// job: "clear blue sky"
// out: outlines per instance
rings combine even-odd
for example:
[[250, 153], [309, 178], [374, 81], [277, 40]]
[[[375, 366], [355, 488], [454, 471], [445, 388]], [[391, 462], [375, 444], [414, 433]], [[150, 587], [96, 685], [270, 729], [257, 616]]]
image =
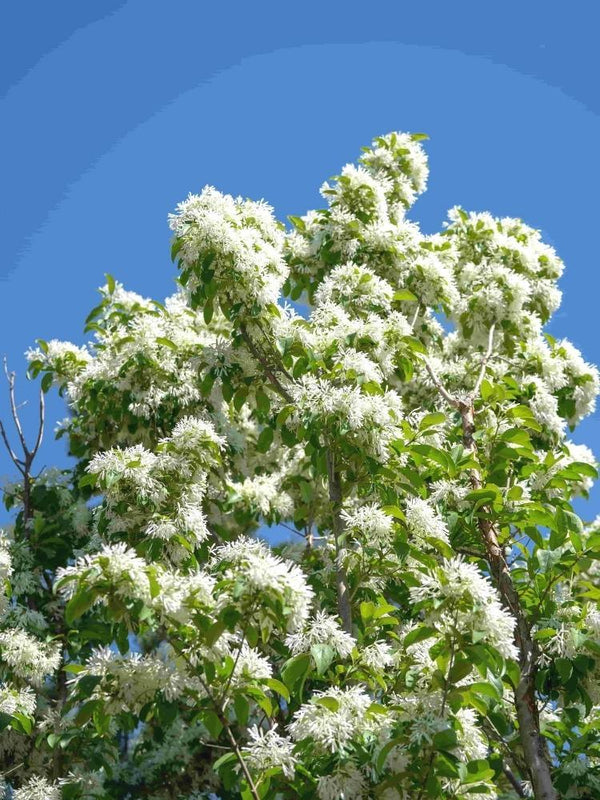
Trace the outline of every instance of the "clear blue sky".
[[[81, 326], [106, 270], [137, 291], [160, 298], [174, 289], [166, 216], [180, 198], [210, 182], [225, 191], [270, 200], [281, 219], [319, 204], [317, 188], [376, 135], [393, 129], [428, 132], [432, 174], [428, 191], [411, 213], [428, 232], [439, 228], [448, 208], [458, 202], [468, 209], [518, 216], [540, 229], [566, 261], [563, 305], [550, 327], [552, 334], [571, 338], [589, 360], [600, 364], [600, 343], [597, 336], [600, 103], [598, 34], [600, 11], [594, 2], [518, 2], [406, 3], [399, 0], [370, 4], [336, 0], [208, 4], [197, 0], [145, 0], [47, 3], [21, 0], [4, 3], [0, 12], [0, 103], [2, 107], [2, 258], [0, 262], [0, 349], [17, 372], [24, 372], [23, 353], [36, 337], [82, 340]], [[573, 436], [600, 453], [599, 413]], [[42, 452], [43, 464], [64, 463], [64, 448], [49, 435]], [[578, 508], [588, 518], [600, 512], [600, 491], [595, 491], [590, 505]], [[48, 409], [51, 423], [65, 415], [56, 399]], [[10, 463], [0, 454], [0, 475], [10, 473]], [[31, 397], [31, 387], [21, 382], [23, 397]], [[5, 397], [0, 395], [0, 413], [6, 416]]]

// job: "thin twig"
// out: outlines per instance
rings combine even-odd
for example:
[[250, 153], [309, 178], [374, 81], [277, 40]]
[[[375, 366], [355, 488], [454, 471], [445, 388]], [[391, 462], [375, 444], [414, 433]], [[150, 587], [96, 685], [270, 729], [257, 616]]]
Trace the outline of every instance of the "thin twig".
[[25, 456], [29, 453], [24, 435], [18, 414], [18, 411], [15, 399], [14, 385], [15, 381], [15, 372], [9, 372], [8, 369], [6, 357], [4, 357], [3, 362], [4, 370], [9, 386], [9, 393], [11, 412]]
[[459, 407], [459, 400], [449, 393], [435, 372], [430, 362], [427, 358], [423, 358], [426, 369], [430, 377], [436, 388], [441, 395], [452, 407], [457, 408]]
[[44, 392], [40, 386], [39, 401], [39, 425], [37, 437], [31, 454], [32, 460], [37, 453], [41, 444], [43, 439], [45, 416], [45, 401]]
[[415, 325], [420, 312], [421, 308], [420, 304], [418, 303], [412, 320], [410, 324], [412, 329], [414, 330]]
[[492, 354], [493, 350], [495, 323], [493, 323], [490, 328], [488, 338], [488, 344], [486, 352], [482, 360], [478, 377], [477, 379], [471, 397], [476, 398], [478, 394], [484, 377], [487, 364]]
[[9, 441], [5, 430], [2, 422], [0, 419], [0, 435], [4, 442], [6, 448], [13, 462], [21, 474], [24, 475], [25, 473], [24, 469], [25, 465], [23, 461], [17, 457], [12, 448]]

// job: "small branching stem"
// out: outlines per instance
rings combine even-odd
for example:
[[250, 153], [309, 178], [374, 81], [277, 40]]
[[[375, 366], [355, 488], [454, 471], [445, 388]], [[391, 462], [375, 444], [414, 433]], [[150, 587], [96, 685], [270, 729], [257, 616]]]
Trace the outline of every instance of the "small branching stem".
[[332, 519], [332, 530], [334, 538], [336, 554], [336, 584], [339, 615], [342, 621], [343, 629], [348, 633], [352, 634], [352, 615], [347, 575], [342, 559], [342, 540], [345, 529], [345, 524], [341, 515], [342, 501], [342, 493], [341, 476], [336, 466], [334, 453], [332, 447], [327, 447], [327, 462], [329, 497], [331, 503]]
[[[516, 622], [515, 639], [519, 653], [520, 678], [515, 690], [515, 704], [521, 741], [536, 800], [557, 800], [558, 796], [553, 786], [549, 759], [546, 742], [541, 733], [535, 686], [537, 652], [531, 629], [513, 581], [510, 569], [496, 527], [490, 519], [490, 509], [485, 507], [478, 521], [478, 526], [486, 551], [486, 557], [490, 567], [490, 571], [503, 602], [514, 616]], [[483, 380], [487, 364], [492, 354], [494, 335], [494, 325], [489, 333], [487, 350], [483, 357], [473, 392], [464, 400], [455, 397], [446, 389], [429, 362], [425, 359], [425, 366], [438, 392], [460, 414], [464, 448], [476, 458], [475, 423], [474, 404]], [[470, 471], [470, 483], [473, 490], [481, 489], [480, 471], [475, 468]]]

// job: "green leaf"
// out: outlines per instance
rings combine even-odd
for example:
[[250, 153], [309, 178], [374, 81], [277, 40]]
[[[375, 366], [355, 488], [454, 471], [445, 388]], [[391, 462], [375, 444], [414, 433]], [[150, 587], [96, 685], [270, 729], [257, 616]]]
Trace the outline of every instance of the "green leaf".
[[471, 661], [462, 659], [456, 661], [453, 665], [448, 675], [448, 681], [451, 683], [457, 683], [472, 672], [474, 666]]
[[246, 727], [248, 723], [250, 707], [250, 705], [246, 697], [241, 694], [236, 694], [233, 701], [235, 713], [238, 724], [242, 727]]
[[571, 661], [567, 659], [563, 658], [557, 658], [554, 663], [563, 684], [565, 684], [570, 678], [572, 674], [573, 670], [573, 665]]
[[334, 712], [338, 710], [340, 706], [339, 701], [332, 697], [327, 696], [321, 697], [314, 701], [314, 705], [318, 705], [323, 707], [330, 711]]
[[268, 414], [271, 406], [269, 396], [260, 388], [256, 393], [256, 400], [258, 409], [264, 414]]
[[103, 704], [103, 700], [97, 699], [88, 701], [81, 706], [74, 720], [76, 726], [78, 727], [82, 726], [91, 719], [95, 710], [101, 708]]
[[209, 325], [213, 317], [214, 311], [214, 306], [212, 298], [207, 300], [204, 306], [203, 313], [203, 317], [206, 324]]
[[218, 773], [221, 769], [221, 768], [227, 765], [232, 764], [238, 760], [234, 752], [228, 752], [215, 761], [212, 765], [212, 769]]
[[65, 620], [69, 626], [77, 619], [83, 615], [94, 603], [98, 595], [96, 590], [84, 588], [79, 588], [66, 605], [65, 612]]
[[272, 678], [268, 678], [265, 682], [268, 687], [279, 694], [289, 703], [290, 699], [290, 694], [287, 687], [280, 681], [276, 679]]
[[12, 716], [11, 728], [26, 735], [30, 735], [33, 730], [33, 719], [19, 712], [15, 712]]
[[287, 661], [281, 672], [283, 683], [293, 692], [296, 685], [305, 675], [309, 668], [311, 660], [309, 654], [300, 654]]
[[165, 337], [156, 337], [156, 343], [164, 346], [174, 351], [177, 351], [177, 346], [169, 339]]
[[237, 411], [241, 410], [248, 395], [248, 387], [240, 387], [235, 393], [233, 398], [233, 402], [234, 406]]
[[269, 449], [273, 441], [274, 435], [274, 430], [270, 427], [265, 427], [261, 432], [258, 438], [256, 448], [260, 453], [266, 453]]
[[403, 521], [405, 520], [405, 516], [402, 510], [396, 505], [387, 505], [383, 506], [381, 510], [387, 515]]
[[44, 393], [47, 393], [51, 387], [53, 383], [54, 377], [54, 372], [46, 372], [43, 376], [41, 380], [41, 388]]
[[176, 238], [173, 242], [171, 249], [171, 259], [173, 263], [184, 244], [184, 240], [180, 238]]
[[216, 713], [211, 710], [202, 711], [202, 719], [205, 726], [213, 739], [217, 740], [223, 728], [223, 726]]
[[306, 227], [304, 220], [300, 217], [293, 215], [288, 215], [288, 219], [296, 229], [300, 231], [305, 231]]
[[310, 651], [315, 663], [318, 675], [322, 675], [328, 668], [334, 659], [335, 651], [331, 645], [319, 643], [311, 646]]
[[395, 292], [393, 298], [394, 301], [399, 302], [403, 301], [408, 302], [415, 302], [419, 300], [410, 290], [406, 289], [402, 289]]
[[437, 732], [433, 737], [433, 747], [437, 750], [451, 750], [457, 746], [458, 742], [456, 733], [452, 728]]
[[404, 647], [408, 647], [413, 644], [427, 639], [437, 635], [436, 629], [424, 625], [416, 628], [411, 631], [405, 636], [403, 641]]
[[433, 412], [425, 415], [422, 419], [419, 425], [419, 429], [422, 430], [444, 423], [446, 420], [446, 415], [440, 412]]

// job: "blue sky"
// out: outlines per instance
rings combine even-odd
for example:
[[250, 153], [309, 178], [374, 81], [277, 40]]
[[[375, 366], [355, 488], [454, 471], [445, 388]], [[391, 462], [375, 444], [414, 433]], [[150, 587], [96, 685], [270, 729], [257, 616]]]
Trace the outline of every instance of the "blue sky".
[[[0, 351], [19, 374], [25, 371], [24, 351], [36, 337], [69, 339], [82, 343], [82, 323], [108, 270], [131, 289], [160, 298], [174, 290], [166, 215], [181, 198], [210, 182], [225, 191], [270, 201], [281, 219], [319, 205], [318, 187], [376, 135], [395, 129], [429, 133], [430, 187], [411, 212], [427, 232], [438, 229], [451, 205], [519, 217], [541, 229], [566, 262], [563, 305], [549, 328], [555, 336], [571, 338], [589, 360], [600, 364], [600, 343], [597, 335], [600, 100], [596, 81], [600, 62], [596, 41], [600, 15], [594, 3], [506, 2], [501, 4], [383, 2], [376, 5], [350, 2], [252, 3], [133, 0], [86, 3], [70, 0], [54, 3], [5, 2], [0, 13], [0, 102], [4, 122], [1, 147], [3, 257], [0, 263]], [[600, 452], [600, 414], [584, 422], [573, 438]], [[48, 436], [40, 459], [43, 464], [65, 463], [64, 448]], [[594, 491], [591, 503], [578, 509], [587, 518], [600, 512], [600, 490]], [[51, 424], [66, 413], [56, 398], [48, 407]], [[10, 474], [10, 463], [0, 454], [0, 475]], [[32, 397], [32, 387], [21, 381], [22, 397]], [[0, 413], [6, 417], [5, 398], [0, 395]]]

